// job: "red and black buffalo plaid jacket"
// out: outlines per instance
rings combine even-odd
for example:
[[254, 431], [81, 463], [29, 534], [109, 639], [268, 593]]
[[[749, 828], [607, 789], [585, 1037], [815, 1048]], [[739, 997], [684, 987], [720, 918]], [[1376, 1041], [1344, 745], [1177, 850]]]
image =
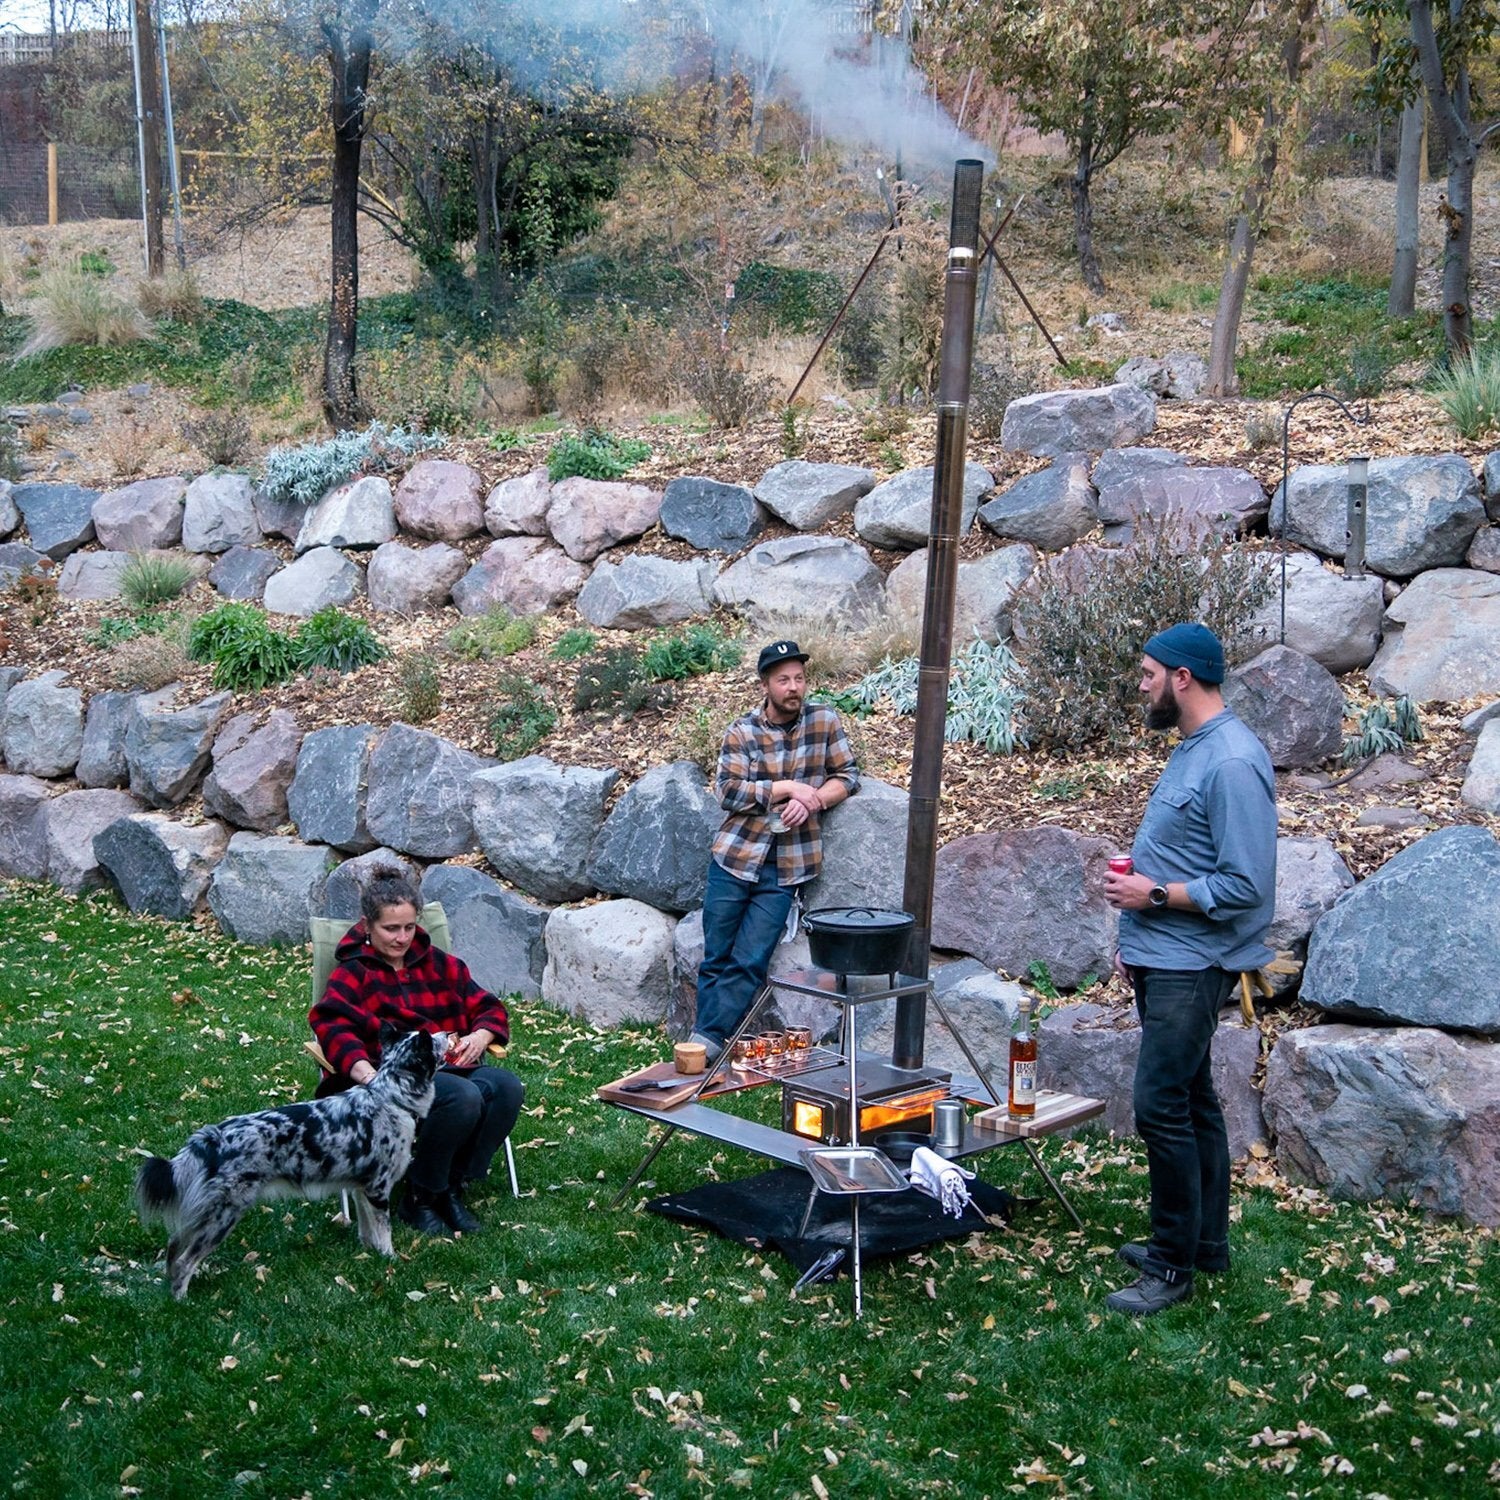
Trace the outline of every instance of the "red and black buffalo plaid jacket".
[[434, 947], [427, 933], [419, 927], [400, 971], [374, 953], [362, 920], [346, 933], [335, 950], [337, 961], [323, 996], [309, 1011], [309, 1022], [335, 1074], [347, 1075], [361, 1058], [378, 1067], [380, 1060], [379, 1029], [388, 1020], [408, 1031], [447, 1032], [462, 1036], [483, 1026], [502, 1044], [509, 1042], [509, 1017], [503, 1004], [474, 981], [466, 965], [456, 957]]

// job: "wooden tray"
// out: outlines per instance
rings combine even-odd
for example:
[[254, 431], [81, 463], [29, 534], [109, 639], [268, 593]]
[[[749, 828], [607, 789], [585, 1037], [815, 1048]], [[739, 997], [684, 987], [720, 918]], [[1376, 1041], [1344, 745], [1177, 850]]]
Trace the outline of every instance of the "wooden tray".
[[1024, 1120], [1012, 1120], [1005, 1105], [993, 1107], [971, 1117], [969, 1123], [972, 1128], [1008, 1138], [1019, 1139], [1043, 1136], [1097, 1117], [1104, 1112], [1106, 1106], [1103, 1100], [1047, 1090], [1038, 1090], [1035, 1116]]
[[[612, 1103], [644, 1106], [652, 1109], [667, 1110], [689, 1099], [702, 1081], [703, 1075], [679, 1075], [672, 1060], [650, 1065], [597, 1088], [596, 1093], [598, 1097]], [[708, 1098], [734, 1092], [765, 1080], [744, 1080], [742, 1076], [729, 1072], [713, 1081], [700, 1097]], [[637, 1081], [672, 1079], [680, 1079], [680, 1088], [635, 1092], [626, 1092], [624, 1086]]]

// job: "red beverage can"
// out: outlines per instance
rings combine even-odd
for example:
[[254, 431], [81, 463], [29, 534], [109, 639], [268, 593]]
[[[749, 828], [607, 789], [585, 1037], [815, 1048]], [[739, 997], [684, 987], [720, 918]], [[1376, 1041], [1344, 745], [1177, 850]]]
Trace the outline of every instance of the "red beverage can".
[[1133, 873], [1133, 859], [1127, 855], [1113, 857], [1108, 860], [1108, 868], [1111, 873], [1122, 875], [1128, 875]]

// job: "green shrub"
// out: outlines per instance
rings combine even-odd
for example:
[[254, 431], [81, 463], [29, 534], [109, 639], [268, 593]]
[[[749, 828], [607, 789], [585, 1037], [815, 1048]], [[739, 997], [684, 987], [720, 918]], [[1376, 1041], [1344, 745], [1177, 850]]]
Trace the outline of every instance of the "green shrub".
[[402, 459], [444, 444], [444, 436], [413, 433], [399, 427], [388, 427], [377, 420], [361, 432], [346, 431], [324, 441], [274, 449], [267, 455], [263, 480], [264, 493], [272, 500], [291, 500], [309, 506], [330, 489], [361, 471], [383, 471]]
[[589, 654], [597, 645], [597, 637], [593, 631], [578, 626], [564, 632], [553, 645], [549, 654], [552, 658], [562, 661], [575, 660]]
[[195, 570], [189, 562], [181, 558], [138, 553], [133, 555], [122, 571], [120, 579], [121, 597], [126, 605], [137, 612], [146, 610], [178, 598], [195, 579]]
[[651, 454], [650, 445], [639, 439], [622, 439], [599, 429], [586, 429], [576, 436], [565, 436], [553, 445], [548, 458], [548, 475], [552, 483], [575, 476], [601, 480], [618, 479]]
[[1384, 389], [1396, 356], [1380, 336], [1374, 335], [1353, 344], [1349, 351], [1347, 367], [1338, 380], [1338, 388], [1345, 396], [1366, 399], [1379, 394]]
[[159, 616], [150, 612], [143, 612], [132, 616], [108, 616], [100, 620], [97, 626], [84, 632], [85, 641], [96, 648], [109, 649], [128, 641], [159, 632], [163, 622]]
[[[1017, 745], [1027, 743], [1020, 717], [1025, 698], [1023, 671], [1005, 644], [991, 645], [977, 639], [954, 655], [949, 682], [945, 737], [949, 742], [971, 741], [997, 754], [1012, 754]], [[918, 706], [919, 660], [914, 655], [896, 659], [888, 657], [880, 667], [864, 676], [848, 691], [857, 711], [868, 711], [883, 697], [899, 715], [915, 715]]]
[[296, 634], [295, 643], [298, 665], [306, 670], [320, 667], [339, 672], [349, 672], [382, 660], [388, 654], [367, 623], [330, 605], [318, 610], [303, 623]]
[[411, 724], [426, 723], [436, 717], [441, 708], [441, 676], [436, 658], [429, 653], [419, 652], [403, 657], [398, 667], [399, 714], [402, 720]]
[[1500, 428], [1500, 346], [1492, 345], [1487, 347], [1476, 346], [1462, 354], [1453, 357], [1432, 383], [1431, 388], [1439, 403], [1465, 439], [1474, 440]]
[[76, 267], [80, 274], [97, 278], [108, 278], [116, 269], [112, 258], [107, 251], [85, 250], [77, 256]]
[[537, 633], [536, 618], [528, 616], [516, 616], [502, 604], [494, 604], [484, 615], [467, 618], [449, 632], [446, 638], [447, 647], [454, 654], [466, 660], [493, 660], [511, 656], [533, 644]]
[[299, 663], [295, 642], [273, 629], [263, 611], [246, 603], [230, 602], [197, 619], [189, 634], [187, 653], [193, 661], [212, 663], [214, 687], [234, 691], [260, 689], [282, 683], [296, 675]]
[[557, 715], [541, 688], [521, 674], [503, 675], [497, 683], [490, 719], [490, 729], [494, 742], [496, 756], [503, 760], [515, 760], [532, 752], [555, 727]]
[[679, 632], [659, 634], [648, 643], [641, 658], [642, 672], [652, 681], [679, 680], [728, 669], [741, 661], [742, 649], [738, 638], [727, 635], [718, 627], [710, 623], [689, 625]]
[[580, 710], [614, 714], [633, 715], [653, 699], [652, 686], [643, 673], [640, 650], [630, 645], [605, 651], [581, 667], [574, 692], [574, 705]]
[[1388, 708], [1384, 702], [1378, 701], [1358, 710], [1356, 733], [1346, 736], [1341, 755], [1341, 763], [1346, 766], [1361, 762], [1381, 753], [1399, 753], [1409, 745], [1424, 741], [1425, 735], [1417, 709], [1408, 697], [1400, 696]]

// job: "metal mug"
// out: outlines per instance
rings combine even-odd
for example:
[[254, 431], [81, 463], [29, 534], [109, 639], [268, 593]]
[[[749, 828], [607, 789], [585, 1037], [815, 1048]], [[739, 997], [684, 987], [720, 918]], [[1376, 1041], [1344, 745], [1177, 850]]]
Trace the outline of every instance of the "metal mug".
[[942, 1099], [935, 1104], [933, 1110], [934, 1134], [933, 1144], [936, 1149], [954, 1148], [962, 1146], [966, 1121], [966, 1111], [962, 1101], [955, 1099]]

